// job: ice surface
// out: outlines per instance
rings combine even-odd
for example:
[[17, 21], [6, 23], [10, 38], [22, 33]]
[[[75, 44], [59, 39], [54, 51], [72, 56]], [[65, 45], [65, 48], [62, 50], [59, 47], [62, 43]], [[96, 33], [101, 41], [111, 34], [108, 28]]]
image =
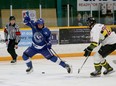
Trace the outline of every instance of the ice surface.
[[[101, 77], [91, 78], [89, 74], [94, 71], [93, 65], [93, 61], [92, 57], [89, 58], [84, 66], [81, 71], [79, 75], [78, 72], [78, 67], [79, 69], [85, 59], [84, 57], [80, 58], [76, 57], [78, 58], [64, 58], [62, 59], [66, 61], [73, 66], [73, 72], [72, 74], [68, 74], [65, 69], [45, 59], [37, 60], [33, 60], [34, 72], [33, 72], [30, 74], [26, 74], [25, 69], [26, 71], [26, 67], [27, 68], [24, 62], [22, 61], [18, 61], [16, 65], [9, 64], [11, 63], [9, 62], [0, 62], [0, 86], [116, 86], [116, 72], [113, 73], [109, 75], [106, 75], [106, 76], [102, 74]], [[113, 64], [112, 60], [116, 60], [116, 56], [109, 56], [108, 55], [107, 60], [111, 65], [114, 69], [115, 71], [116, 69], [116, 64]], [[45, 72], [45, 74], [42, 74], [42, 72]], [[102, 69], [103, 71], [106, 69]]]

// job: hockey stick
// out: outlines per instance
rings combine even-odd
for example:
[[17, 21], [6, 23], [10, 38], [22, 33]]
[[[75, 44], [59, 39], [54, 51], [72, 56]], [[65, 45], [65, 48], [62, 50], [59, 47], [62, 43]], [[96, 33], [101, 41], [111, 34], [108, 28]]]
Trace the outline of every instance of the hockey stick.
[[113, 60], [113, 63], [116, 64], [116, 60]]
[[53, 48], [51, 48], [52, 52], [61, 60], [60, 56], [55, 52]]
[[87, 56], [81, 67], [78, 69], [78, 75], [86, 62], [89, 56]]

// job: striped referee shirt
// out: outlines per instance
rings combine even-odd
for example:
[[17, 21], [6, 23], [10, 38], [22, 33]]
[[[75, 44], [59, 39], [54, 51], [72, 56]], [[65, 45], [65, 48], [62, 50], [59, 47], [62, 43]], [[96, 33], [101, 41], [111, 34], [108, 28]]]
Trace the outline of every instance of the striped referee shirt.
[[17, 24], [11, 25], [10, 23], [6, 25], [4, 31], [5, 41], [8, 41], [10, 39], [11, 40], [15, 40], [15, 42], [17, 45], [20, 40], [21, 32], [20, 34], [19, 26]]

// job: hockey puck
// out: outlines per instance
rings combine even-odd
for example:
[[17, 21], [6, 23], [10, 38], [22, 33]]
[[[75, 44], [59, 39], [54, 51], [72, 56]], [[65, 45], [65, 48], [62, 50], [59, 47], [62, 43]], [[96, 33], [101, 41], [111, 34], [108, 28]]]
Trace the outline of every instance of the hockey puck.
[[42, 72], [42, 74], [45, 74], [45, 72]]

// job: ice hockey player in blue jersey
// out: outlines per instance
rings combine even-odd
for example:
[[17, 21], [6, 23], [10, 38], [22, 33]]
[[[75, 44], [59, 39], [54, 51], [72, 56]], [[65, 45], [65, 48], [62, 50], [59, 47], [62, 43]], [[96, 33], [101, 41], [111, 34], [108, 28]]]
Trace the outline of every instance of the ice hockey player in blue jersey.
[[44, 20], [42, 18], [38, 19], [35, 23], [31, 20], [29, 16], [25, 16], [27, 17], [24, 17], [24, 24], [25, 24], [30, 27], [32, 28], [32, 45], [25, 50], [22, 57], [23, 57], [24, 61], [25, 61], [28, 68], [26, 71], [27, 73], [31, 73], [33, 71], [33, 67], [32, 62], [30, 59], [31, 58], [36, 54], [38, 53], [42, 54], [45, 58], [52, 61], [53, 62], [58, 64], [64, 68], [66, 68], [67, 72], [70, 73], [71, 73], [72, 70], [70, 65], [66, 63], [57, 57], [52, 53], [50, 49], [51, 49], [52, 44], [51, 43], [51, 32], [48, 28], [44, 26]]

